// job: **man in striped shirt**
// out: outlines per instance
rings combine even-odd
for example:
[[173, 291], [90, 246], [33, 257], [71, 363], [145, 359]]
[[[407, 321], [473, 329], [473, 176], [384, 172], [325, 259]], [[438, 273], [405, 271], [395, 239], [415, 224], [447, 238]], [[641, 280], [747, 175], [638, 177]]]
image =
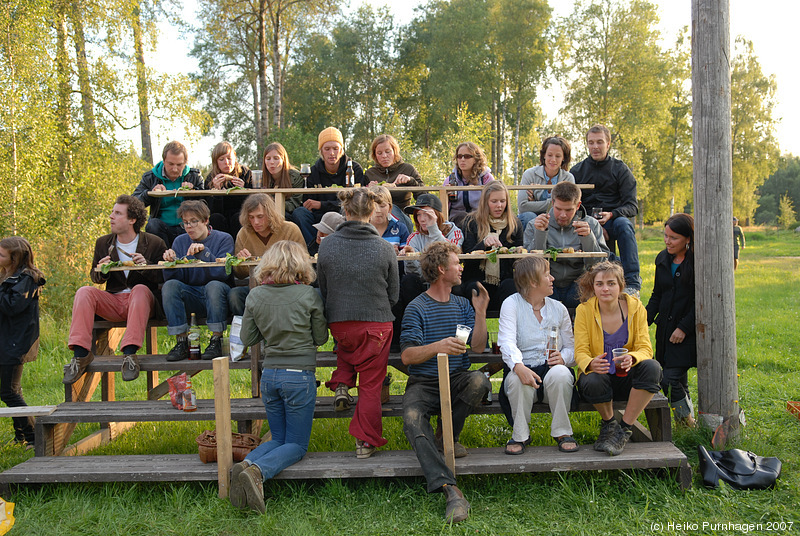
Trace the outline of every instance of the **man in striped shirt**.
[[402, 361], [408, 368], [409, 376], [403, 404], [404, 433], [415, 451], [426, 479], [428, 492], [443, 492], [447, 500], [445, 518], [451, 522], [460, 522], [468, 518], [469, 504], [456, 484], [455, 476], [444, 462], [441, 433], [435, 433], [430, 423], [430, 416], [440, 412], [439, 378], [436, 357], [438, 353], [446, 353], [449, 357], [451, 398], [456, 457], [467, 456], [466, 449], [457, 442], [467, 417], [481, 401], [491, 388], [489, 381], [480, 371], [469, 371], [470, 360], [466, 354], [467, 344], [455, 336], [457, 325], [462, 324], [472, 329], [471, 336], [467, 341], [472, 348], [484, 349], [487, 341], [486, 314], [489, 296], [485, 288], [478, 283], [479, 293], [473, 293], [472, 306], [467, 299], [450, 293], [453, 287], [461, 284], [462, 267], [458, 257], [459, 247], [449, 242], [435, 242], [423, 252], [420, 263], [423, 276], [430, 284], [430, 288], [412, 301], [405, 310], [400, 340]]

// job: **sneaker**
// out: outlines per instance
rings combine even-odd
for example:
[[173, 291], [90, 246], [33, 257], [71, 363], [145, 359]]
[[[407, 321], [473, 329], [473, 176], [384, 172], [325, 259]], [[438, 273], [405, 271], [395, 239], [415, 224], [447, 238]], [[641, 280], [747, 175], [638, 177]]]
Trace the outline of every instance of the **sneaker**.
[[133, 354], [123, 356], [121, 374], [123, 381], [131, 381], [137, 379], [141, 370], [137, 356]]
[[446, 484], [442, 488], [446, 498], [446, 507], [445, 518], [447, 522], [458, 523], [468, 519], [470, 505], [464, 497], [462, 492], [457, 486]]
[[170, 351], [167, 355], [166, 360], [170, 362], [185, 360], [189, 358], [189, 346], [188, 339], [185, 337], [181, 338], [178, 338], [174, 347]]
[[356, 457], [359, 459], [365, 459], [371, 457], [375, 452], [377, 448], [365, 441], [356, 439]]
[[244, 468], [238, 476], [238, 482], [245, 494], [247, 507], [257, 511], [262, 514], [266, 513], [263, 489], [263, 478], [259, 467], [255, 465], [250, 465]]
[[349, 389], [347, 385], [343, 383], [340, 383], [336, 388], [333, 402], [335, 411], [339, 412], [349, 410], [354, 403], [354, 399], [349, 393]]
[[615, 434], [608, 439], [605, 446], [605, 450], [609, 455], [614, 456], [621, 454], [623, 451], [625, 446], [632, 435], [632, 430], [630, 429], [623, 428], [619, 426]]
[[624, 293], [634, 297], [638, 299], [640, 298], [640, 293], [639, 289], [636, 289], [632, 287], [627, 287], [624, 289]]
[[230, 471], [230, 477], [229, 500], [234, 507], [241, 509], [247, 508], [247, 499], [245, 491], [239, 480], [239, 476], [250, 464], [243, 461], [233, 465]]
[[94, 357], [93, 353], [89, 352], [87, 356], [81, 358], [73, 357], [71, 361], [64, 366], [64, 376], [62, 382], [68, 385], [73, 383], [79, 379], [84, 373], [89, 364], [93, 361]]
[[209, 344], [204, 351], [201, 356], [201, 360], [211, 360], [222, 356], [222, 343], [221, 336], [217, 335], [212, 336]]
[[614, 419], [610, 422], [603, 422], [601, 426], [600, 432], [597, 440], [594, 444], [594, 450], [601, 452], [607, 452], [607, 443], [611, 437], [615, 436], [621, 425]]

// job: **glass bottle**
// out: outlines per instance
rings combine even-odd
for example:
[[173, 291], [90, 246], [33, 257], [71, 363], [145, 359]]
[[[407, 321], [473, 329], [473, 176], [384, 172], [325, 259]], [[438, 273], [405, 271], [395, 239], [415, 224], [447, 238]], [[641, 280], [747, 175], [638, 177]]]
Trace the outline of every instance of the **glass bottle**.
[[189, 346], [189, 360], [198, 360], [201, 358], [200, 345], [200, 329], [197, 323], [195, 313], [191, 313], [191, 323], [188, 336]]
[[182, 394], [183, 398], [183, 411], [187, 412], [191, 412], [197, 410], [196, 401], [196, 394], [192, 387], [191, 377], [186, 379], [186, 386]]
[[545, 351], [545, 361], [550, 357], [550, 351], [556, 351], [559, 349], [558, 342], [559, 330], [558, 326], [551, 326], [548, 333]]
[[346, 185], [344, 186], [350, 187], [355, 187], [353, 164], [351, 159], [348, 159], [347, 163], [346, 176]]

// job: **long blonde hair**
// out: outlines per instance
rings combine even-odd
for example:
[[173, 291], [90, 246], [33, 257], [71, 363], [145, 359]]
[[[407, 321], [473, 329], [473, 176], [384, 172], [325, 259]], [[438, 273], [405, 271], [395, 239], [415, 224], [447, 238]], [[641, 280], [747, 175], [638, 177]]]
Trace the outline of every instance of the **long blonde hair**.
[[510, 206], [510, 198], [508, 190], [503, 182], [499, 181], [493, 181], [486, 184], [483, 188], [478, 208], [472, 213], [468, 217], [476, 222], [478, 230], [478, 237], [479, 241], [485, 239], [492, 230], [490, 223], [489, 196], [496, 191], [500, 191], [504, 192], [506, 199], [506, 206], [502, 218], [506, 219], [507, 223], [507, 232], [506, 236], [510, 236], [517, 231], [519, 224], [518, 219], [511, 213]]

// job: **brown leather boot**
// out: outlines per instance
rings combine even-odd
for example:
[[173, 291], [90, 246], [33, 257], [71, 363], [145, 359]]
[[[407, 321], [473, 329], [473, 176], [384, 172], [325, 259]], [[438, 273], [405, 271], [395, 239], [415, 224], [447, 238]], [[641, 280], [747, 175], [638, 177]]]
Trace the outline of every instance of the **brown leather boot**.
[[73, 357], [71, 361], [64, 366], [64, 376], [62, 382], [68, 385], [73, 383], [79, 379], [84, 373], [89, 364], [93, 361], [94, 357], [93, 353], [90, 351], [87, 356], [81, 358]]
[[454, 485], [449, 485], [445, 484], [442, 488], [446, 498], [446, 505], [445, 518], [447, 522], [458, 523], [468, 519], [470, 505], [459, 488]]

